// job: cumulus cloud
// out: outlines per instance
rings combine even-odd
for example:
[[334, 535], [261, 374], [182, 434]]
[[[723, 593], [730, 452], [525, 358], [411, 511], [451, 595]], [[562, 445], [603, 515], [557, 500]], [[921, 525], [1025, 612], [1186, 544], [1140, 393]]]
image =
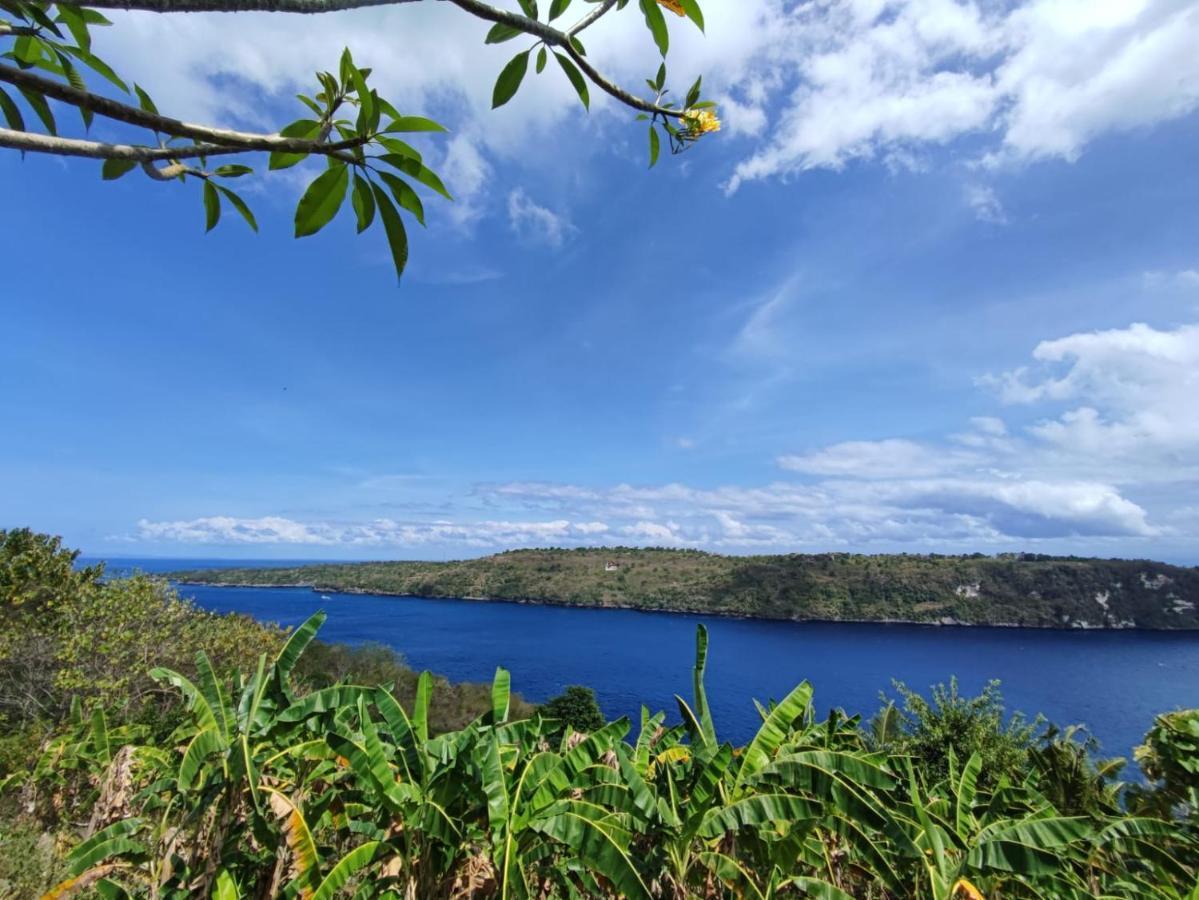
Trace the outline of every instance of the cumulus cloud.
[[1138, 322], [1127, 328], [1076, 334], [1040, 343], [1034, 351], [1035, 367], [1022, 367], [984, 379], [1008, 404], [1065, 403], [1071, 407], [1053, 419], [1048, 417], [1030, 429], [1033, 435], [1065, 451], [1084, 456], [1137, 457], [1165, 466], [1171, 457], [1180, 462], [1199, 451], [1199, 325], [1186, 325], [1163, 331]]
[[822, 167], [840, 168], [852, 160], [880, 157], [902, 163], [919, 159], [913, 152], [973, 133], [994, 142], [983, 160], [993, 165], [1051, 157], [1075, 159], [1089, 142], [1103, 134], [1147, 126], [1187, 114], [1199, 106], [1199, 59], [1192, 51], [1199, 42], [1199, 11], [1190, 0], [1036, 0], [1004, 5], [963, 0], [834, 0], [798, 6], [787, 18], [770, 59], [780, 85], [792, 85], [766, 142], [738, 165], [726, 186], [732, 192], [745, 182]]

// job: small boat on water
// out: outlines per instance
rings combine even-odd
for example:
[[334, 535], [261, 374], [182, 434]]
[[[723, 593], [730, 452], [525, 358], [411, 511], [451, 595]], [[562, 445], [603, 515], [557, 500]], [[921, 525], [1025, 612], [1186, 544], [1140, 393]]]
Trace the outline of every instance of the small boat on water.
[[325, 600], [329, 600], [332, 598], [328, 595], [326, 595], [322, 594], [321, 596], [320, 594], [320, 599]]

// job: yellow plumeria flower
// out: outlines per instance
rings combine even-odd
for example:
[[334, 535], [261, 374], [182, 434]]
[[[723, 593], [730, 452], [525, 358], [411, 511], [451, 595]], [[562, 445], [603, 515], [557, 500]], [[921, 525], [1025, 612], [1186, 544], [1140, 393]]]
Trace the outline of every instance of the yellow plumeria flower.
[[706, 108], [700, 109], [691, 108], [683, 111], [682, 122], [687, 138], [696, 139], [707, 133], [717, 132], [721, 130], [721, 122], [717, 115], [711, 110]]
[[685, 15], [685, 11], [681, 3], [676, 0], [657, 0], [660, 6], [661, 6], [681, 17]]

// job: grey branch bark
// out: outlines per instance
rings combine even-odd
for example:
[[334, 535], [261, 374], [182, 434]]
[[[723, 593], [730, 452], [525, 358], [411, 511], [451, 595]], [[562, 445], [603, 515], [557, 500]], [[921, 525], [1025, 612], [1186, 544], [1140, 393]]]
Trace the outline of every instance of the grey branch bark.
[[190, 124], [156, 114], [46, 78], [31, 71], [0, 64], [0, 81], [34, 90], [43, 95], [114, 120], [150, 129], [160, 133], [236, 150], [255, 151], [280, 151], [292, 153], [316, 153], [332, 155], [366, 143], [366, 138], [325, 144], [310, 140], [283, 137], [277, 134], [256, 134]]
[[605, 1], [578, 21], [575, 25], [568, 29], [567, 34], [571, 36], [575, 35], [587, 28], [604, 15], [616, 4], [617, 0], [603, 0]]
[[189, 159], [201, 157], [227, 155], [244, 152], [242, 148], [207, 145], [196, 145], [184, 147], [153, 147], [137, 145], [113, 144], [0, 128], [0, 147], [22, 151], [46, 153], [61, 156], [70, 156], [100, 159], [123, 159], [150, 164], [154, 161]]
[[318, 14], [362, 8], [417, 2], [422, 0], [62, 0], [60, 5], [81, 6], [97, 9], [145, 11], [163, 13], [244, 12], [277, 12], [301, 14]]

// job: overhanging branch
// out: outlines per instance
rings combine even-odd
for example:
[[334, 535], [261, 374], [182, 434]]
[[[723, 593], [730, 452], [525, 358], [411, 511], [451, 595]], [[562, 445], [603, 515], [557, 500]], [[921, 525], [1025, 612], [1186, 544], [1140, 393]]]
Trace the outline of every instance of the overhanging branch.
[[117, 121], [150, 129], [160, 133], [238, 150], [298, 153], [317, 153], [332, 155], [368, 143], [367, 137], [333, 143], [324, 143], [303, 139], [283, 137], [277, 134], [257, 134], [190, 124], [166, 117], [46, 78], [31, 71], [0, 64], [0, 81], [33, 90], [45, 96]]
[[138, 145], [113, 144], [0, 128], [0, 147], [30, 152], [99, 159], [120, 159], [148, 163], [155, 161], [189, 159], [212, 156], [228, 155], [245, 152], [240, 148], [199, 145], [183, 147], [153, 147]]
[[362, 8], [394, 5], [417, 2], [421, 0], [58, 0], [58, 5], [87, 7], [97, 9], [140, 11], [163, 13], [242, 12], [274, 12], [300, 14], [316, 14], [336, 12]]

